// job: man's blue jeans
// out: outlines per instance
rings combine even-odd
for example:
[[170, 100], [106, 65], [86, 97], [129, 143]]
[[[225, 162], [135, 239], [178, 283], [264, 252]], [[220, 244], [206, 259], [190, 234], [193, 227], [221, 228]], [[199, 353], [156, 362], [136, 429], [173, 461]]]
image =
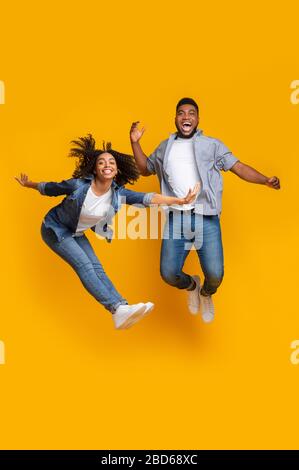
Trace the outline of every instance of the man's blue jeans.
[[[224, 273], [224, 265], [223, 252], [220, 223], [218, 215], [211, 215], [207, 216], [193, 213], [195, 211], [186, 211], [183, 220], [183, 211], [171, 211], [165, 225], [161, 251], [161, 257], [160, 270], [163, 280], [172, 286], [182, 289], [187, 289], [193, 285], [191, 276], [183, 272], [183, 268], [186, 258], [190, 252], [190, 248], [194, 243], [205, 278], [201, 293], [204, 295], [211, 295], [215, 293], [222, 281]], [[182, 223], [185, 218], [185, 224]]]
[[51, 229], [47, 229], [43, 223], [41, 229], [41, 235], [46, 244], [57, 254], [69, 264], [75, 270], [84, 286], [89, 293], [108, 310], [113, 314], [117, 307], [122, 304], [127, 304], [127, 301], [119, 294], [106, 274], [90, 243], [85, 235], [77, 237], [67, 237], [60, 242], [58, 242], [54, 233]]

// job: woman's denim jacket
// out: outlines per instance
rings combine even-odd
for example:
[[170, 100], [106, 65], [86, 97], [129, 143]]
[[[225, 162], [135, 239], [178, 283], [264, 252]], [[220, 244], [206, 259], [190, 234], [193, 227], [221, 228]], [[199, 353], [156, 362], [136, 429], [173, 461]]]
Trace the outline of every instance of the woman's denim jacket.
[[[55, 234], [59, 242], [67, 237], [75, 235], [79, 219], [82, 206], [93, 179], [92, 175], [82, 178], [73, 178], [59, 182], [44, 182], [38, 183], [38, 190], [42, 195], [53, 196], [67, 195], [60, 204], [54, 207], [48, 212], [43, 221], [45, 227], [51, 229]], [[113, 235], [113, 230], [109, 226], [113, 218], [120, 208], [122, 203], [132, 205], [139, 204], [137, 205], [149, 206], [154, 193], [146, 193], [133, 191], [129, 190], [122, 186], [118, 186], [113, 180], [112, 187], [112, 201], [107, 216], [102, 219], [96, 226], [92, 227], [92, 230], [105, 237], [108, 242], [111, 242]]]

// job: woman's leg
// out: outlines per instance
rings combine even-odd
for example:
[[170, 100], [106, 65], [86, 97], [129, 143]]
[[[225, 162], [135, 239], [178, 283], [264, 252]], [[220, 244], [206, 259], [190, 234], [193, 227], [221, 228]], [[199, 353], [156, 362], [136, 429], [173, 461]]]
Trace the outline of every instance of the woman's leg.
[[[94, 250], [87, 237], [84, 235], [79, 237], [75, 237], [75, 239], [78, 244], [84, 251], [93, 265], [94, 270], [98, 277], [100, 281], [105, 285], [107, 289], [110, 289], [111, 293], [116, 296], [117, 299], [119, 299], [120, 295], [116, 290], [113, 284], [105, 272], [103, 267], [94, 251]], [[122, 299], [124, 304], [128, 302], [124, 299]]]
[[78, 275], [82, 283], [88, 292], [109, 311], [114, 312], [119, 305], [126, 303], [126, 302], [115, 289], [108, 288], [104, 283], [100, 281], [98, 276], [95, 271], [92, 263], [86, 253], [73, 237], [68, 237], [60, 242], [57, 241], [54, 233], [42, 224], [41, 233], [43, 239], [48, 246], [57, 254], [69, 264], [71, 265]]

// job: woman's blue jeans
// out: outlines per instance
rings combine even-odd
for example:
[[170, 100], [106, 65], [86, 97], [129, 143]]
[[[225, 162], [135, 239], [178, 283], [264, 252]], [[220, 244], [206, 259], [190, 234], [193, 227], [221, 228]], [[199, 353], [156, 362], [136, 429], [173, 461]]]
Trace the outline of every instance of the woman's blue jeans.
[[116, 290], [114, 286], [106, 274], [89, 241], [85, 235], [77, 237], [67, 237], [60, 242], [58, 242], [54, 233], [51, 229], [47, 229], [43, 223], [41, 229], [41, 234], [44, 241], [51, 249], [69, 264], [75, 270], [84, 286], [89, 293], [110, 312], [114, 313], [117, 307], [122, 304], [127, 304], [127, 302]]
[[193, 282], [191, 276], [183, 272], [183, 266], [193, 244], [195, 246], [205, 278], [201, 293], [208, 295], [214, 294], [221, 283], [224, 275], [224, 262], [220, 223], [218, 215], [211, 215], [207, 216], [193, 213], [195, 211], [186, 211], [184, 224], [183, 211], [171, 211], [165, 225], [161, 251], [161, 257], [160, 270], [163, 280], [172, 286], [182, 289], [187, 289], [192, 286]]

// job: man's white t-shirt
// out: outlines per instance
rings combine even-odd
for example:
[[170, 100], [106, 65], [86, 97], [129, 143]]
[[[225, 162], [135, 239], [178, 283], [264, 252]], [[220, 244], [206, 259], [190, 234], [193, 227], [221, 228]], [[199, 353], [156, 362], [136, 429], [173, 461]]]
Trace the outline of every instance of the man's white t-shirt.
[[[195, 158], [194, 149], [194, 143], [192, 138], [186, 139], [177, 137], [172, 144], [166, 168], [169, 183], [176, 197], [182, 198], [186, 196], [190, 188], [193, 189], [196, 184], [201, 181]], [[195, 207], [195, 201], [191, 202], [193, 203], [181, 205], [174, 205], [169, 207], [181, 210], [189, 210]]]
[[112, 199], [112, 191], [111, 187], [107, 192], [100, 196], [95, 195], [90, 187], [87, 192], [86, 197], [82, 206], [78, 223], [76, 231], [76, 236], [83, 234], [84, 231], [97, 224], [102, 218], [106, 216], [111, 205]]

